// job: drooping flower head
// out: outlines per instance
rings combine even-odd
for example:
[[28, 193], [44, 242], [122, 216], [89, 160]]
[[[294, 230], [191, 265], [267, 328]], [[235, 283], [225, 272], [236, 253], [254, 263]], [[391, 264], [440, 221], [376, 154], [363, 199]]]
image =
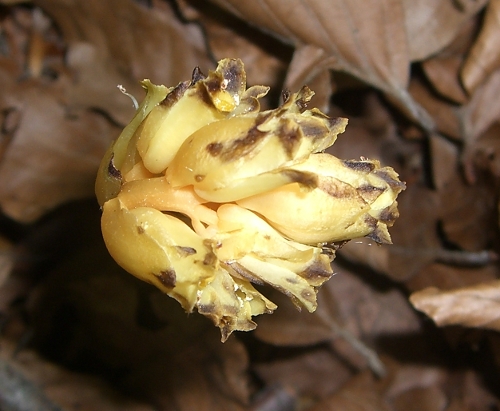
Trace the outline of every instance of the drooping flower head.
[[311, 312], [316, 310], [316, 291], [333, 274], [330, 264], [335, 255], [335, 243], [366, 236], [379, 243], [390, 243], [389, 229], [398, 215], [396, 197], [404, 187], [391, 167], [383, 167], [375, 160], [341, 160], [324, 152], [346, 128], [347, 118], [330, 118], [317, 109], [306, 109], [314, 93], [305, 86], [297, 93], [286, 96], [282, 105], [274, 110], [260, 111], [259, 99], [268, 92], [268, 86], [247, 87], [243, 63], [237, 59], [224, 59], [207, 77], [195, 68], [191, 79], [171, 88], [153, 85], [148, 79], [141, 82], [147, 93], [134, 118], [110, 148], [102, 161], [96, 183], [96, 194], [103, 209], [102, 232], [108, 250], [117, 263], [133, 275], [156, 286], [179, 302], [189, 312], [195, 310], [209, 317], [221, 329], [223, 341], [235, 330], [253, 330], [256, 326], [252, 316], [271, 312], [277, 307], [252, 285], [270, 285], [290, 297], [295, 304]]

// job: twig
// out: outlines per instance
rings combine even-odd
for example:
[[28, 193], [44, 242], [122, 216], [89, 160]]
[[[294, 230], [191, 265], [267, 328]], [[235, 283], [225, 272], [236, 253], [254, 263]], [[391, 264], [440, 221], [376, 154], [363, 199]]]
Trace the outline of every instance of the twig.
[[322, 312], [318, 310], [317, 314], [331, 329], [335, 335], [342, 338], [350, 344], [352, 348], [358, 352], [367, 362], [370, 369], [377, 377], [382, 378], [386, 375], [386, 369], [375, 350], [374, 350], [369, 347], [346, 329], [338, 324], [333, 318], [328, 317]]
[[361, 355], [366, 359], [369, 367], [372, 371], [377, 377], [382, 378], [386, 375], [386, 369], [384, 365], [380, 359], [376, 351], [372, 349], [347, 330], [332, 320], [330, 320], [330, 325], [335, 334], [342, 338], [346, 341]]

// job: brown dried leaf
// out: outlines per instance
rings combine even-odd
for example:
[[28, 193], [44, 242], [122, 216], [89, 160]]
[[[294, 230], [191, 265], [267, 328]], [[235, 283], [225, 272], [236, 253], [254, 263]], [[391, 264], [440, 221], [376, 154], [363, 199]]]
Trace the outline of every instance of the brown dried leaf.
[[437, 262], [428, 266], [404, 285], [411, 291], [417, 291], [432, 286], [447, 290], [451, 290], [456, 288], [472, 286], [479, 283], [493, 281], [496, 277], [498, 269], [492, 264], [481, 267], [458, 267], [455, 265], [447, 265]]
[[[432, 83], [433, 88], [443, 97], [462, 104], [466, 102], [468, 98], [461, 82], [460, 77], [460, 71], [466, 54], [472, 45], [478, 30], [479, 24], [479, 18], [471, 18], [464, 22], [452, 42], [438, 52], [422, 62], [422, 67], [428, 80]], [[452, 6], [451, 2], [448, 2], [448, 6]]]
[[468, 287], [445, 291], [439, 289], [434, 287], [430, 287], [418, 292], [414, 293], [410, 296], [410, 300], [416, 309], [424, 312], [434, 320], [438, 326], [455, 325], [460, 325], [468, 327], [484, 328], [496, 330], [500, 330], [500, 281], [496, 280], [489, 283], [484, 283]]
[[409, 41], [409, 51], [411, 61], [418, 61], [423, 60], [437, 53], [454, 40], [459, 32], [470, 18], [476, 14], [487, 4], [488, 0], [473, 1], [467, 0], [460, 4], [459, 1], [441, 0], [427, 0], [423, 1], [403, 0], [406, 18], [405, 22]]
[[[315, 55], [315, 72], [307, 77], [311, 78], [329, 68], [346, 72], [383, 91], [404, 110], [411, 118], [415, 119], [427, 129], [433, 129], [432, 119], [413, 100], [406, 90], [408, 82], [410, 58], [408, 48], [408, 40], [405, 23], [405, 10], [400, 0], [386, 0], [375, 3], [367, 7], [363, 0], [349, 1], [337, 0], [333, 3], [320, 0], [282, 2], [278, 0], [262, 0], [257, 3], [239, 2], [232, 0], [212, 0], [216, 3], [242, 18], [294, 45], [300, 54], [302, 46], [308, 48], [307, 56]], [[294, 78], [304, 77], [299, 74], [292, 63], [292, 68], [296, 73]], [[309, 64], [301, 64], [305, 69], [309, 70]]]
[[[134, 1], [51, 1], [42, 0], [34, 2], [52, 18], [64, 37], [67, 51], [65, 63], [61, 61], [51, 66], [43, 58], [40, 64], [50, 66], [56, 79], [45, 77], [20, 81], [15, 65], [26, 64], [13, 51], [29, 48], [30, 44], [22, 44], [13, 49], [12, 55], [0, 61], [0, 86], [3, 92], [0, 98], [0, 109], [2, 113], [2, 132], [5, 136], [0, 147], [0, 179], [3, 183], [0, 187], [0, 206], [10, 217], [23, 222], [31, 222], [61, 203], [93, 195], [95, 174], [102, 157], [111, 140], [118, 135], [119, 129], [113, 122], [128, 122], [133, 114], [132, 102], [117, 90], [117, 84], [124, 84], [139, 96], [143, 94], [138, 81], [146, 77], [170, 86], [185, 78], [196, 65], [208, 66], [208, 59], [201, 30], [193, 24], [183, 25], [170, 7], [160, 11], [145, 7]], [[32, 17], [29, 13], [25, 16], [28, 34]]]
[[456, 173], [450, 181], [439, 191], [442, 227], [448, 241], [464, 250], [477, 251], [488, 249], [497, 236], [497, 228], [498, 215], [495, 183], [490, 176], [483, 172], [475, 185], [470, 185], [464, 182], [462, 176]]
[[14, 219], [24, 222], [32, 222], [60, 203], [92, 195], [95, 175], [101, 158], [117, 129], [103, 115], [84, 110], [75, 111], [71, 116], [60, 102], [62, 94], [58, 88], [45, 86], [37, 81], [22, 83], [7, 83], [0, 81], [1, 87], [5, 92], [0, 99], [0, 106], [2, 110], [22, 112], [22, 116], [4, 153], [0, 163], [0, 204], [4, 212]]
[[500, 90], [500, 70], [493, 73], [481, 86], [477, 88], [469, 102], [459, 110], [458, 116], [462, 121], [463, 130], [465, 142], [470, 143], [476, 139], [500, 117], [500, 102], [498, 98]]
[[317, 405], [311, 408], [311, 411], [329, 411], [333, 410], [352, 411], [392, 411], [389, 403], [383, 398], [383, 394], [378, 387], [374, 377], [367, 372], [364, 372], [353, 378], [338, 392], [322, 401]]
[[458, 79], [458, 71], [462, 64], [462, 60], [460, 56], [451, 56], [447, 57], [436, 57], [421, 63], [427, 77], [437, 91], [445, 97], [450, 99], [455, 102], [462, 103], [466, 102], [467, 97]]
[[67, 61], [74, 74], [73, 82], [66, 92], [71, 104], [96, 107], [104, 111], [117, 121], [124, 124], [128, 122], [133, 112], [129, 101], [116, 92], [116, 86], [122, 83], [131, 93], [139, 96], [143, 93], [137, 81], [148, 78], [156, 84], [175, 85], [186, 78], [196, 65], [204, 69], [210, 67], [201, 30], [194, 24], [182, 24], [171, 8], [148, 8], [132, 0], [91, 1], [63, 0], [37, 0], [33, 2], [43, 9], [55, 22], [61, 30], [68, 49]]
[[255, 369], [259, 377], [269, 386], [274, 386], [278, 384], [287, 387], [293, 387], [293, 390], [300, 396], [306, 396], [318, 398], [323, 398], [334, 393], [336, 391], [352, 377], [352, 371], [348, 365], [332, 351], [322, 348], [306, 352], [306, 353], [295, 357], [277, 360], [256, 365]]
[[461, 73], [463, 84], [471, 95], [479, 84], [483, 83], [487, 76], [500, 67], [500, 50], [498, 47], [498, 35], [500, 28], [500, 0], [490, 0], [486, 10], [482, 29], [478, 37], [476, 42], [470, 51], [464, 64]]
[[414, 99], [426, 110], [430, 113], [433, 113], [433, 118], [436, 125], [436, 131], [446, 136], [459, 140], [463, 138], [460, 121], [456, 113], [456, 108], [448, 102], [441, 98], [436, 97], [430, 88], [425, 86], [423, 82], [414, 76], [410, 82], [409, 91]]

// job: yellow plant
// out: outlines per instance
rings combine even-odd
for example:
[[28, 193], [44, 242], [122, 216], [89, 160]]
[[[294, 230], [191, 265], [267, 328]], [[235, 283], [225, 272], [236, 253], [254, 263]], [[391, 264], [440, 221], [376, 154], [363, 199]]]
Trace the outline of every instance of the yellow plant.
[[175, 299], [189, 312], [195, 310], [209, 317], [221, 329], [223, 341], [235, 330], [253, 330], [256, 326], [252, 316], [272, 312], [277, 307], [251, 284], [270, 285], [290, 297], [295, 304], [311, 312], [315, 310], [317, 289], [332, 276], [331, 262], [335, 255], [335, 243], [366, 236], [379, 243], [391, 243], [388, 230], [398, 215], [396, 197], [404, 187], [393, 169], [373, 160], [341, 160], [324, 152], [346, 128], [346, 118], [330, 118], [317, 109], [306, 109], [314, 93], [306, 87], [291, 95], [277, 109], [261, 112], [259, 101], [268, 91], [268, 86], [247, 87], [243, 63], [237, 59], [224, 59], [206, 78], [196, 68], [191, 79], [171, 88], [154, 85], [148, 80], [141, 82], [147, 93], [132, 120], [109, 149], [101, 164], [96, 181], [96, 194], [102, 209], [102, 234], [111, 256], [126, 270], [137, 277], [156, 286]]

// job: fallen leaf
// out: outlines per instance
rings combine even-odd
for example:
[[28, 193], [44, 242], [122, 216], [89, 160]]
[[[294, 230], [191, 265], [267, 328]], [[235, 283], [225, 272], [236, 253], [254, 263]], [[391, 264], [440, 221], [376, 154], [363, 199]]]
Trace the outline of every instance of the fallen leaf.
[[205, 71], [211, 65], [200, 28], [194, 24], [182, 24], [170, 7], [166, 8], [148, 7], [132, 0], [93, 1], [61, 0], [37, 0], [33, 2], [52, 18], [59, 28], [68, 47], [67, 63], [73, 74], [73, 80], [67, 91], [67, 97], [70, 105], [99, 108], [121, 124], [127, 124], [133, 113], [131, 102], [116, 92], [116, 86], [121, 84], [133, 94], [139, 95], [143, 92], [138, 82], [148, 77], [156, 84], [175, 85], [182, 80], [198, 65]]
[[485, 265], [481, 267], [465, 266], [459, 266], [435, 262], [427, 266], [405, 284], [410, 291], [416, 291], [433, 286], [443, 290], [450, 290], [458, 288], [473, 286], [479, 283], [492, 281], [496, 278], [497, 270], [494, 264]]
[[469, 183], [473, 183], [477, 180], [476, 171], [474, 165], [474, 160], [477, 150], [476, 144], [478, 140], [496, 122], [500, 116], [500, 105], [498, 95], [500, 92], [500, 69], [490, 75], [483, 84], [479, 85], [475, 90], [468, 103], [456, 110], [457, 118], [460, 120], [465, 146], [463, 150], [462, 160], [464, 167], [465, 175]]
[[466, 6], [461, 6], [459, 1], [439, 0], [427, 0], [423, 1], [403, 0], [406, 18], [405, 21], [409, 42], [409, 51], [411, 61], [421, 61], [435, 54], [451, 43], [470, 18], [476, 14], [487, 4], [488, 0], [474, 1], [468, 1]]
[[422, 80], [416, 76], [411, 79], [409, 87], [409, 91], [414, 99], [427, 111], [434, 114], [432, 115], [436, 125], [436, 131], [443, 135], [461, 141], [463, 138], [460, 121], [456, 113], [456, 108], [447, 101], [445, 99], [437, 97], [430, 87], [426, 86]]
[[434, 320], [438, 326], [455, 325], [500, 330], [500, 281], [491, 281], [493, 282], [479, 284], [472, 286], [450, 290], [443, 291], [435, 287], [430, 287], [412, 294], [410, 297], [410, 301], [416, 309], [424, 312]]
[[486, 9], [481, 31], [474, 45], [469, 52], [461, 71], [461, 76], [464, 86], [471, 95], [479, 84], [483, 83], [489, 75], [500, 67], [500, 51], [497, 46], [498, 33], [500, 29], [500, 0], [490, 0]]
[[25, 83], [4, 83], [0, 85], [5, 92], [0, 99], [0, 105], [3, 110], [17, 110], [21, 112], [21, 120], [5, 150], [0, 163], [0, 204], [4, 212], [14, 219], [24, 222], [32, 222], [61, 203], [90, 196], [93, 191], [95, 174], [103, 154], [117, 129], [103, 116], [95, 112], [84, 110], [76, 111], [70, 115], [64, 105], [60, 102], [61, 92], [57, 87], [41, 84], [36, 80]]
[[353, 378], [340, 390], [336, 393], [322, 401], [317, 405], [311, 408], [311, 411], [328, 411], [332, 410], [355, 411], [391, 411], [390, 405], [383, 397], [383, 395], [378, 388], [373, 376], [366, 372], [364, 372]]
[[[381, 90], [412, 118], [416, 120], [426, 129], [434, 128], [432, 119], [411, 97], [407, 91], [410, 61], [407, 32], [405, 24], [405, 10], [401, 1], [395, 0], [384, 0], [366, 8], [363, 1], [348, 2], [337, 0], [333, 3], [320, 0], [295, 1], [284, 4], [278, 0], [267, 0], [256, 3], [243, 3], [232, 0], [212, 0], [217, 4], [241, 18], [275, 34], [279, 38], [295, 46], [297, 53], [310, 59], [314, 54], [314, 67], [309, 79], [328, 68], [346, 72]], [[310, 64], [301, 64], [303, 58], [295, 57], [292, 66], [299, 63], [306, 71]], [[297, 72], [294, 77], [304, 77]], [[301, 51], [304, 46], [308, 52]]]
[[323, 398], [334, 393], [352, 377], [352, 371], [348, 365], [335, 353], [330, 350], [323, 348], [319, 348], [303, 354], [260, 364], [258, 364], [254, 367], [257, 374], [268, 386], [273, 386], [280, 385], [286, 387], [293, 387], [293, 391], [300, 396], [318, 398]]

